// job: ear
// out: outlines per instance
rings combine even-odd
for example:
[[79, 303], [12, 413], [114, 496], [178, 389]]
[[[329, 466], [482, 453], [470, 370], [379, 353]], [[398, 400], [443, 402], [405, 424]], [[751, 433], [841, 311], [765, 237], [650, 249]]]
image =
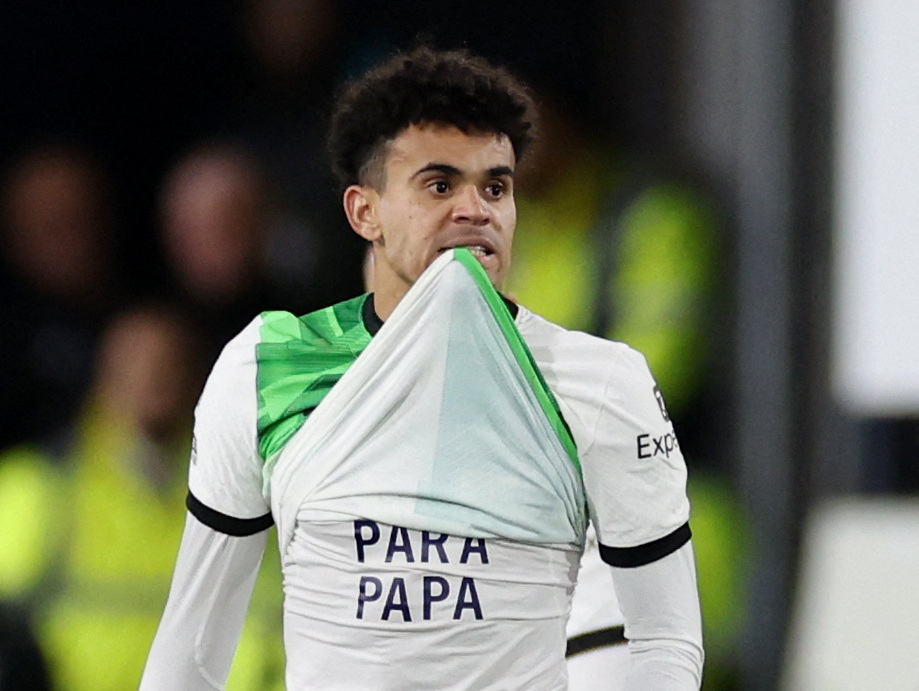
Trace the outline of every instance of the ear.
[[373, 242], [381, 236], [381, 229], [378, 216], [379, 195], [370, 187], [355, 185], [351, 185], [343, 192], [343, 205], [346, 216], [351, 226], [356, 233], [369, 242]]

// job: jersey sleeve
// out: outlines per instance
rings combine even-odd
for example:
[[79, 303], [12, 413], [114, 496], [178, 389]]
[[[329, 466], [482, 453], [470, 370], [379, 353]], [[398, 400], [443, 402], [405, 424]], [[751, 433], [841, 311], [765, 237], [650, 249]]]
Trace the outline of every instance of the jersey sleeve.
[[583, 474], [591, 519], [597, 533], [603, 560], [614, 567], [634, 567], [653, 562], [677, 550], [689, 540], [689, 504], [686, 494], [686, 467], [676, 434], [660, 392], [642, 354], [618, 343], [609, 360], [610, 364], [589, 446], [581, 451]]
[[200, 522], [217, 531], [234, 536], [246, 536], [265, 530], [273, 523], [269, 502], [263, 492], [262, 464], [257, 441], [257, 371], [256, 348], [259, 341], [261, 321], [260, 316], [227, 344], [211, 371], [195, 411], [195, 422], [189, 473], [188, 509]]
[[184, 529], [168, 600], [150, 650], [140, 684], [140, 691], [159, 691], [165, 689], [181, 689], [185, 691], [211, 691], [224, 688], [238, 642], [268, 536], [267, 532], [243, 537], [232, 537], [210, 529], [189, 515]]
[[629, 642], [630, 670], [625, 688], [629, 691], [643, 691], [650, 688], [659, 691], [699, 690], [701, 684], [704, 659], [701, 616], [692, 545], [687, 543], [661, 559], [635, 568], [611, 568], [613, 579], [625, 619], [625, 634]]

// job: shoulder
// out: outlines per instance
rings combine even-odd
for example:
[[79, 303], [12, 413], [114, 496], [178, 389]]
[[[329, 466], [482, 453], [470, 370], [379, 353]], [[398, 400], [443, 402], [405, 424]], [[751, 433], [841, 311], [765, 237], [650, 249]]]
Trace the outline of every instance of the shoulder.
[[568, 423], [582, 457], [606, 444], [616, 444], [652, 429], [669, 425], [669, 419], [655, 381], [643, 354], [626, 344], [563, 328], [521, 307], [518, 313], [517, 324], [547, 384], [555, 396], [563, 416]]
[[262, 338], [263, 342], [289, 342], [296, 341], [319, 346], [339, 340], [342, 336], [355, 331], [365, 331], [363, 321], [362, 311], [368, 296], [364, 294], [301, 316], [296, 316], [290, 312], [278, 311], [263, 312], [260, 316]]
[[237, 381], [241, 378], [249, 378], [260, 365], [312, 349], [320, 349], [352, 336], [358, 341], [365, 333], [361, 313], [367, 295], [362, 295], [304, 315], [299, 315], [286, 311], [266, 311], [259, 314], [243, 329], [226, 344], [214, 364], [209, 380], [217, 383]]
[[281, 447], [328, 392], [371, 339], [362, 315], [366, 294], [302, 316], [282, 311], [263, 312], [227, 345], [212, 372], [199, 406], [198, 420], [209, 420], [212, 425], [226, 425], [228, 420], [240, 430], [247, 429], [245, 443], [250, 445], [253, 436], [260, 454], [266, 458]]
[[264, 319], [264, 315], [269, 313], [261, 313], [251, 321], [238, 333], [224, 345], [212, 369], [212, 373], [218, 371], [231, 371], [237, 366], [254, 360], [255, 347], [260, 342]]
[[577, 441], [591, 517], [602, 545], [609, 549], [630, 549], [650, 544], [654, 547], [679, 545], [688, 534], [689, 505], [686, 496], [686, 468], [676, 435], [659, 390], [643, 355], [627, 345], [564, 329], [523, 310], [518, 315], [518, 324], [562, 410]]
[[651, 378], [647, 362], [643, 354], [624, 343], [613, 341], [582, 332], [570, 330], [553, 323], [520, 306], [516, 321], [519, 330], [538, 365], [552, 388], [558, 386], [566, 390], [572, 387], [596, 392], [598, 388], [602, 391], [611, 380], [615, 381], [619, 390], [646, 385]]

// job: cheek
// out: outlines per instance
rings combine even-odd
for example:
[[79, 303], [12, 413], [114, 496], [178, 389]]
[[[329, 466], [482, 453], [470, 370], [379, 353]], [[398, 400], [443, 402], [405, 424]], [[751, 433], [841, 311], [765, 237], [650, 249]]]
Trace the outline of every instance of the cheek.
[[507, 240], [507, 249], [510, 250], [510, 242], [513, 238], [515, 231], [517, 219], [516, 206], [512, 204], [506, 209], [501, 212], [501, 228], [503, 233]]
[[386, 225], [388, 232], [384, 231], [384, 236], [390, 248], [398, 248], [401, 252], [413, 255], [423, 252], [426, 244], [434, 234], [431, 221], [423, 208], [418, 205], [406, 205], [390, 216]]

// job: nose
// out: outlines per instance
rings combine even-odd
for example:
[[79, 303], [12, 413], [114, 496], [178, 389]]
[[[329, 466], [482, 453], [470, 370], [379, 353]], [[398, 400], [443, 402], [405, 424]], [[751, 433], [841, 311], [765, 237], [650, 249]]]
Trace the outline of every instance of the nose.
[[452, 211], [452, 219], [454, 223], [463, 223], [477, 225], [487, 224], [490, 220], [490, 208], [475, 185], [469, 184], [457, 190], [454, 196], [454, 203]]

